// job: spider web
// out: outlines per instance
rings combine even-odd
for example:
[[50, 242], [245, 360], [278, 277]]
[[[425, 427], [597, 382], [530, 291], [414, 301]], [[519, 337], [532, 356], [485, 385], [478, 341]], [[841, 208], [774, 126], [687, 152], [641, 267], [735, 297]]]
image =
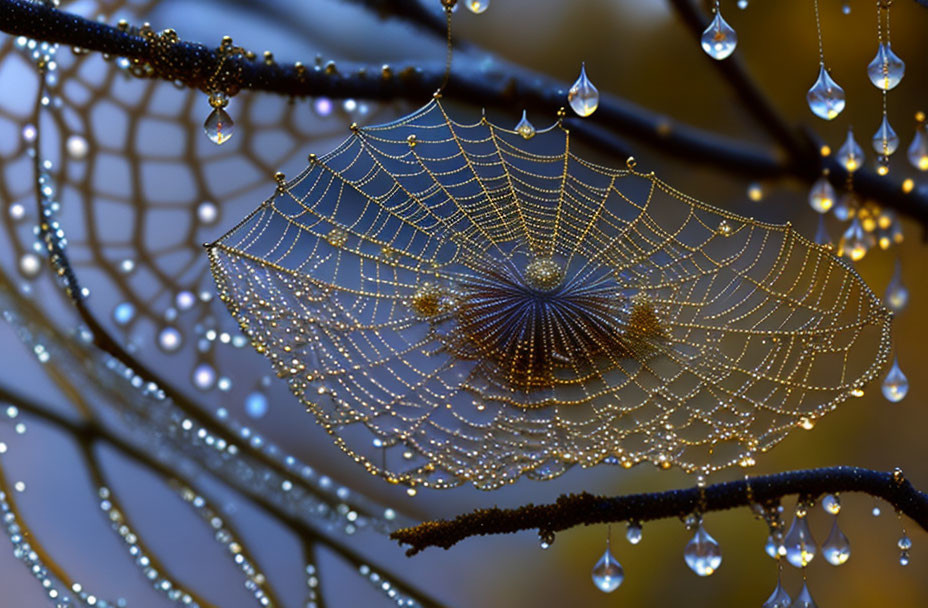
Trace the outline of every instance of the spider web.
[[888, 357], [891, 316], [847, 262], [784, 226], [767, 224], [725, 212], [688, 197], [649, 174], [594, 165], [571, 153], [569, 132], [555, 124], [529, 139], [485, 121], [465, 125], [452, 121], [437, 98], [418, 111], [392, 124], [354, 129], [351, 137], [325, 157], [310, 156], [310, 166], [208, 249], [219, 294], [252, 342], [341, 447], [370, 471], [395, 482], [447, 488], [467, 480], [487, 490], [520, 477], [552, 478], [577, 463], [588, 467], [604, 461], [630, 466], [643, 461], [707, 472], [736, 464], [747, 465], [797, 427], [808, 428], [875, 376]]

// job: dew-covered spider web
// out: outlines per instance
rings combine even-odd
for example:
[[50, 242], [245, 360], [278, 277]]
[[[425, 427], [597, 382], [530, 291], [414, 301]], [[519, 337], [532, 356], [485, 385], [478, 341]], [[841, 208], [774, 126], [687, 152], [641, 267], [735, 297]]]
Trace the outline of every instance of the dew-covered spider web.
[[891, 315], [847, 263], [786, 227], [736, 216], [688, 197], [648, 174], [593, 165], [571, 153], [569, 132], [556, 125], [529, 139], [483, 120], [469, 126], [452, 121], [437, 98], [415, 113], [388, 125], [360, 128], [331, 154], [319, 157], [208, 250], [221, 296], [253, 343], [341, 447], [367, 468], [397, 482], [447, 488], [466, 480], [486, 489], [521, 477], [552, 478], [576, 463], [589, 467], [605, 460], [631, 466], [642, 461], [706, 472], [739, 463], [746, 466], [798, 426], [808, 427], [872, 379], [888, 357]]

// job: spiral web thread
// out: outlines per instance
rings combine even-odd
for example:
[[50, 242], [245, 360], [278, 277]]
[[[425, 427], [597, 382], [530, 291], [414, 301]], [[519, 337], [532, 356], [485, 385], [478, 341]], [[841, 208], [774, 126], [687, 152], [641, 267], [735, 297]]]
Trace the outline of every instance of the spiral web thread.
[[372, 472], [394, 482], [445, 488], [468, 480], [487, 490], [525, 475], [546, 480], [576, 464], [618, 463], [628, 467], [642, 461], [706, 472], [737, 464], [747, 466], [797, 426], [807, 428], [875, 376], [889, 355], [891, 315], [846, 262], [785, 226], [762, 223], [717, 209], [679, 193], [650, 174], [593, 165], [570, 152], [570, 133], [556, 124], [529, 139], [484, 120], [469, 126], [452, 121], [437, 98], [418, 111], [392, 124], [358, 129], [331, 154], [315, 158], [297, 179], [279, 182], [276, 193], [207, 250], [220, 295], [255, 346], [345, 451]]

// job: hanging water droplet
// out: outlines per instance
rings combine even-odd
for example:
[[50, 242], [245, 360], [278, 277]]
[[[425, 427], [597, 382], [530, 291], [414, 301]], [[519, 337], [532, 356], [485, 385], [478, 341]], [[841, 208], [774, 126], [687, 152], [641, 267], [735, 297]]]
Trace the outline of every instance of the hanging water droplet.
[[813, 185], [809, 193], [808, 199], [811, 207], [816, 211], [823, 214], [828, 212], [833, 206], [836, 199], [836, 192], [826, 176], [821, 176]]
[[812, 113], [826, 120], [832, 120], [842, 112], [846, 103], [844, 90], [833, 80], [823, 64], [821, 64], [818, 78], [808, 92], [807, 101]]
[[535, 127], [531, 124], [527, 118], [527, 114], [525, 110], [523, 110], [523, 114], [515, 129], [524, 139], [528, 140], [535, 136], [536, 132]]
[[841, 509], [840, 499], [837, 495], [829, 494], [823, 498], [822, 505], [823, 509], [828, 513], [835, 515], [839, 514]]
[[[222, 144], [228, 140], [232, 135], [234, 131], [234, 122], [229, 115], [224, 109], [224, 106], [214, 106], [214, 108], [207, 118], [203, 125], [204, 131], [208, 138], [214, 143], [218, 145]], [[211, 99], [211, 105], [213, 104]]]
[[733, 28], [725, 21], [721, 14], [721, 11], [716, 8], [715, 16], [709, 25], [704, 31], [701, 37], [701, 45], [704, 51], [712, 58], [718, 60], [723, 60], [733, 53], [737, 44], [737, 34]]
[[903, 77], [905, 72], [905, 63], [893, 52], [889, 43], [881, 43], [873, 60], [868, 64], [867, 71], [869, 77], [874, 86], [882, 90], [890, 90], [897, 86]]
[[802, 568], [809, 564], [815, 557], [817, 549], [816, 543], [812, 535], [807, 521], [805, 517], [795, 516], [789, 530], [784, 540], [787, 560], [794, 566], [798, 568]]
[[684, 557], [687, 564], [698, 576], [709, 576], [717, 570], [722, 561], [721, 549], [716, 540], [708, 534], [700, 522], [694, 536], [685, 547]]
[[590, 115], [597, 109], [599, 101], [599, 93], [597, 89], [588, 78], [585, 71], [585, 64], [582, 64], [580, 74], [578, 78], [568, 91], [568, 100], [571, 107], [575, 113], [582, 117], [586, 117]]
[[849, 128], [845, 142], [839, 149], [836, 157], [838, 162], [849, 172], [854, 172], [862, 166], [864, 158], [863, 150], [854, 138], [853, 129]]
[[808, 589], [807, 583], [804, 579], [803, 585], [795, 600], [791, 605], [790, 608], [817, 608], [817, 607]]
[[897, 259], [895, 263], [895, 268], [893, 276], [886, 290], [884, 297], [884, 301], [887, 307], [892, 311], [897, 314], [903, 311], [906, 307], [909, 295], [908, 290], [902, 282], [901, 262]]
[[902, 551], [900, 554], [899, 561], [900, 565], [904, 567], [909, 565], [910, 561], [910, 559], [909, 555], [907, 551]]
[[892, 403], [896, 403], [904, 399], [907, 394], [909, 387], [909, 383], [906, 377], [900, 368], [898, 362], [898, 358], [895, 358], [892, 366], [882, 384], [882, 391], [885, 398]]
[[612, 554], [608, 545], [604, 553], [594, 566], [592, 570], [592, 579], [597, 588], [606, 593], [610, 593], [616, 590], [622, 583], [624, 579], [624, 570], [621, 565]]
[[839, 243], [839, 255], [843, 255], [848, 257], [853, 261], [858, 261], [865, 256], [869, 248], [867, 236], [860, 223], [857, 217], [852, 220], [851, 224], [843, 234]]
[[539, 541], [541, 550], [548, 549], [552, 545], [555, 540], [555, 536], [554, 532], [547, 530], [539, 530]]
[[642, 528], [640, 524], [630, 522], [626, 534], [626, 538], [628, 542], [634, 545], [638, 544], [641, 540], [643, 535]]
[[777, 585], [769, 597], [762, 606], [762, 608], [790, 608], [792, 601], [789, 595], [782, 586], [780, 579], [778, 578]]
[[467, 8], [474, 14], [480, 14], [487, 10], [491, 0], [467, 0], [466, 3]]
[[913, 139], [907, 151], [907, 155], [910, 162], [914, 167], [921, 171], [928, 171], [928, 125], [922, 120], [917, 123]]
[[739, 9], [743, 10], [747, 8], [749, 4], [748, 0], [738, 0], [737, 5]]
[[885, 156], [893, 154], [898, 148], [900, 141], [898, 136], [888, 121], [888, 117], [884, 115], [879, 127], [873, 136], [872, 141], [873, 148], [877, 154]]
[[846, 536], [840, 529], [837, 518], [835, 518], [830, 533], [822, 547], [822, 552], [825, 559], [832, 565], [837, 566], [844, 564], [849, 559], [851, 552], [850, 544]]
[[842, 13], [845, 15], [849, 15], [851, 12], [851, 7], [850, 3], [846, 1], [846, 2], [843, 3], [842, 8]]
[[819, 223], [815, 238], [816, 243], [823, 246], [833, 245], [831, 237], [828, 233], [824, 218], [824, 215], [819, 215]]
[[779, 559], [784, 553], [785, 549], [782, 544], [781, 540], [782, 536], [781, 533], [767, 535], [768, 536], [764, 546], [765, 553], [770, 557], [774, 559]]

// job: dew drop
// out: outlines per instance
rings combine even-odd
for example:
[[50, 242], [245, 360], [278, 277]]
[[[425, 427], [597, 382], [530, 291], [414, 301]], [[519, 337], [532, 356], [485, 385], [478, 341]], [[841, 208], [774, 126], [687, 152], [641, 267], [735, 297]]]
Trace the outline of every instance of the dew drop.
[[868, 238], [856, 216], [842, 236], [839, 245], [839, 255], [843, 255], [848, 257], [853, 261], [858, 261], [865, 256], [869, 248]]
[[813, 185], [809, 193], [808, 199], [811, 207], [817, 212], [823, 214], [828, 212], [833, 206], [836, 199], [836, 192], [826, 176], [821, 176]]
[[882, 391], [885, 398], [892, 403], [896, 403], [905, 398], [909, 388], [909, 382], [899, 366], [897, 357], [896, 357], [890, 370], [887, 374], [882, 384]]
[[818, 78], [808, 92], [807, 101], [811, 111], [822, 119], [831, 120], [838, 116], [843, 110], [846, 104], [844, 90], [833, 80], [823, 64], [821, 64]]
[[554, 532], [545, 530], [545, 531], [539, 530], [538, 534], [539, 538], [540, 548], [544, 550], [548, 549], [553, 544], [555, 540], [555, 536]]
[[246, 414], [252, 418], [258, 419], [264, 416], [268, 409], [268, 401], [266, 396], [261, 391], [254, 391], [246, 396], [245, 401], [245, 408]]
[[175, 297], [175, 302], [179, 310], [188, 310], [196, 304], [196, 296], [192, 292], [184, 290], [177, 293]]
[[840, 500], [838, 496], [832, 494], [828, 494], [823, 498], [822, 505], [823, 509], [828, 513], [835, 515], [840, 514], [841, 507]]
[[490, 4], [490, 0], [467, 0], [465, 4], [470, 11], [475, 14], [480, 14], [487, 10]]
[[30, 279], [35, 278], [41, 272], [42, 266], [42, 262], [40, 258], [37, 254], [31, 252], [27, 252], [20, 257], [18, 266], [19, 270], [23, 277]]
[[808, 589], [806, 581], [804, 581], [801, 589], [795, 600], [789, 608], [817, 608], [817, 607]]
[[200, 222], [206, 225], [210, 225], [216, 222], [219, 216], [219, 209], [215, 204], [209, 201], [204, 201], [199, 204], [197, 208], [197, 217]]
[[523, 114], [515, 129], [524, 139], [528, 140], [534, 137], [536, 133], [535, 127], [531, 124], [527, 118], [527, 114], [525, 110], [523, 110]]
[[877, 154], [884, 156], [888, 156], [894, 153], [899, 147], [900, 139], [888, 121], [888, 117], [884, 115], [879, 127], [872, 137], [872, 145]]
[[217, 145], [222, 144], [227, 141], [232, 135], [234, 131], [234, 122], [226, 111], [221, 107], [215, 107], [208, 116], [203, 126], [205, 133], [210, 140]]
[[21, 203], [16, 202], [11, 204], [8, 209], [8, 212], [11, 219], [15, 221], [19, 221], [23, 219], [26, 215], [26, 211], [25, 206]]
[[845, 142], [839, 149], [836, 157], [838, 162], [849, 172], [854, 172], [862, 166], [864, 158], [864, 154], [862, 149], [854, 137], [853, 130], [849, 128]]
[[158, 337], [158, 345], [165, 353], [172, 353], [177, 351], [182, 346], [183, 340], [182, 334], [175, 328], [171, 326], [167, 326], [160, 331]]
[[748, 0], [738, 0], [737, 5], [739, 9], [744, 10], [748, 7], [749, 3]]
[[815, 242], [820, 245], [827, 246], [832, 244], [832, 240], [827, 230], [824, 218], [824, 215], [819, 215], [819, 222], [815, 237]]
[[191, 379], [194, 386], [199, 390], [206, 391], [212, 388], [216, 381], [216, 371], [209, 363], [200, 363], [193, 371]]
[[763, 608], [790, 608], [792, 601], [789, 595], [782, 586], [781, 582], [778, 577], [777, 585], [762, 607]]
[[909, 294], [908, 290], [902, 282], [902, 277], [901, 262], [897, 259], [895, 263], [895, 268], [893, 276], [886, 290], [884, 297], [884, 301], [887, 307], [895, 313], [899, 313], [903, 311], [907, 305]]
[[86, 158], [89, 151], [89, 146], [87, 140], [81, 135], [74, 134], [74, 135], [69, 136], [66, 142], [66, 149], [68, 154], [72, 159], [79, 160]]
[[135, 315], [135, 306], [130, 302], [121, 302], [113, 309], [113, 318], [116, 324], [122, 326], [126, 325], [131, 322]]
[[764, 546], [765, 553], [770, 557], [774, 559], [779, 559], [785, 550], [781, 542], [778, 541], [773, 534], [768, 536]]
[[718, 60], [723, 60], [733, 53], [737, 45], [738, 36], [735, 31], [723, 18], [720, 10], [716, 10], [715, 16], [709, 25], [704, 31], [701, 37], [701, 45], [704, 51], [712, 58]]
[[920, 121], [916, 126], [914, 137], [907, 151], [907, 155], [910, 162], [914, 167], [921, 171], [928, 171], [928, 127], [924, 121]]
[[616, 590], [622, 583], [624, 579], [624, 570], [621, 565], [612, 554], [607, 543], [607, 547], [601, 558], [597, 561], [592, 570], [592, 579], [596, 587], [605, 593], [610, 593]]
[[629, 523], [628, 528], [626, 534], [626, 538], [629, 543], [636, 545], [641, 541], [643, 534], [641, 525], [636, 523]]
[[893, 52], [889, 43], [880, 43], [877, 52], [872, 61], [868, 64], [867, 71], [869, 77], [874, 86], [882, 90], [890, 90], [897, 86], [903, 77], [905, 72], [905, 63]]
[[313, 108], [317, 115], [324, 117], [329, 116], [333, 109], [333, 103], [328, 97], [318, 97], [313, 104]]
[[784, 540], [787, 560], [794, 566], [798, 568], [802, 568], [806, 566], [814, 559], [817, 550], [816, 543], [812, 535], [807, 521], [805, 517], [795, 516], [789, 530]]
[[898, 541], [897, 544], [898, 548], [902, 551], [909, 551], [912, 547], [912, 541], [907, 535], [903, 535]]
[[597, 89], [588, 78], [585, 69], [585, 64], [582, 64], [580, 74], [578, 78], [570, 88], [568, 92], [568, 100], [571, 107], [575, 113], [582, 117], [586, 117], [590, 115], [597, 109], [599, 101], [599, 93]]
[[717, 570], [722, 561], [721, 549], [717, 541], [707, 533], [701, 522], [694, 536], [685, 547], [684, 556], [687, 565], [699, 576], [709, 576]]
[[851, 549], [849, 541], [844, 533], [840, 529], [837, 518], [835, 518], [829, 535], [822, 546], [822, 553], [827, 562], [835, 566], [841, 565], [848, 561], [851, 554]]

